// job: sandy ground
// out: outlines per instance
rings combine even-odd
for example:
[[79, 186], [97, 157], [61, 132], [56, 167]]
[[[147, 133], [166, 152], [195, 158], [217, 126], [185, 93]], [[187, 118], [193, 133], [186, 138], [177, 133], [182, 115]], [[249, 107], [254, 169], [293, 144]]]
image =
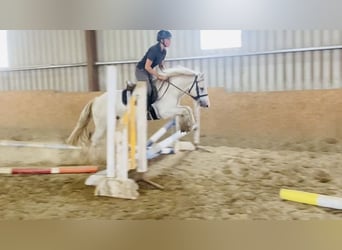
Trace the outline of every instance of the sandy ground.
[[[189, 152], [181, 152], [175, 155], [169, 155], [150, 161], [148, 175], [150, 179], [164, 186], [166, 190], [158, 190], [140, 182], [139, 197], [136, 201], [94, 196], [94, 187], [83, 185], [89, 174], [39, 175], [0, 175], [0, 219], [5, 220], [70, 219], [120, 219], [124, 220], [161, 219], [252, 220], [297, 220], [320, 219], [342, 219], [342, 211], [281, 200], [278, 195], [281, 187], [342, 197], [342, 143], [340, 138], [332, 136], [316, 139], [279, 141], [254, 139], [244, 140], [233, 140], [228, 136], [218, 136], [202, 133], [200, 150]], [[101, 169], [105, 167], [105, 149], [100, 147], [96, 150], [89, 151], [0, 147], [0, 167], [18, 167], [43, 166], [97, 164]], [[33, 126], [0, 127], [0, 137], [9, 140], [63, 143], [70, 132], [70, 128], [43, 128], [37, 125], [35, 129]]]

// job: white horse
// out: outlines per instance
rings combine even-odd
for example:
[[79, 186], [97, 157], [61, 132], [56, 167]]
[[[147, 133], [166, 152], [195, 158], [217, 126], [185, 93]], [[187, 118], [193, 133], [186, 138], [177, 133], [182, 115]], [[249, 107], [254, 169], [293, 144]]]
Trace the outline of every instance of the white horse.
[[[200, 107], [209, 107], [209, 100], [207, 87], [204, 81], [204, 74], [184, 67], [168, 68], [159, 74], [164, 74], [169, 77], [167, 81], [158, 81], [155, 83], [158, 93], [158, 97], [152, 106], [158, 119], [167, 119], [172, 117], [179, 116], [179, 123], [181, 131], [192, 131], [195, 121], [191, 107], [180, 105], [180, 100], [182, 96], [187, 95], [199, 103]], [[81, 113], [77, 124], [67, 140], [67, 144], [77, 145], [81, 144], [86, 145], [90, 143], [94, 147], [104, 135], [106, 131], [107, 108], [107, 93], [104, 93], [88, 102]], [[116, 100], [116, 114], [118, 119], [124, 114], [127, 109], [126, 105], [124, 105], [121, 98], [123, 90], [118, 90]], [[87, 127], [92, 117], [93, 118], [95, 129], [93, 135], [90, 134]]]

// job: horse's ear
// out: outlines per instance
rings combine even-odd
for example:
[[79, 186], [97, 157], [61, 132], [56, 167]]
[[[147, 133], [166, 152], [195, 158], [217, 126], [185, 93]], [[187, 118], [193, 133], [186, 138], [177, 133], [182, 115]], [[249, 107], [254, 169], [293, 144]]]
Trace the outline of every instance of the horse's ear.
[[203, 73], [199, 73], [198, 75], [198, 79], [201, 80], [203, 80], [205, 76], [205, 74]]

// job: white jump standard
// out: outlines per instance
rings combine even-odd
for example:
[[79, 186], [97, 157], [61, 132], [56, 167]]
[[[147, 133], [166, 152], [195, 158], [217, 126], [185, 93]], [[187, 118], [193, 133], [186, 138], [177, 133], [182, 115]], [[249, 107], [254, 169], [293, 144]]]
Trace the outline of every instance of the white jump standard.
[[[128, 199], [136, 199], [139, 195], [138, 191], [138, 186], [134, 180], [128, 178], [128, 173], [129, 169], [135, 169], [138, 173], [145, 173], [147, 170], [146, 143], [147, 128], [146, 111], [146, 88], [145, 83], [138, 83], [129, 103], [127, 112], [116, 125], [115, 103], [116, 77], [116, 69], [113, 67], [107, 67], [107, 90], [108, 94], [107, 103], [107, 169], [90, 176], [86, 181], [86, 185], [95, 185], [95, 195], [121, 198]], [[134, 156], [136, 147], [135, 138], [137, 139], [137, 147], [138, 157]], [[139, 123], [139, 129], [137, 134], [137, 130], [133, 123]], [[128, 147], [129, 135], [132, 143]], [[134, 165], [137, 160], [137, 166]]]
[[[122, 147], [115, 149], [115, 140], [122, 139], [127, 141], [127, 138], [115, 138], [116, 126], [115, 101], [116, 81], [116, 68], [110, 65], [107, 69], [107, 91], [108, 93], [107, 104], [107, 161], [106, 176], [102, 179], [100, 175], [94, 177], [100, 177], [95, 190], [95, 195], [106, 196], [129, 199], [136, 199], [140, 193], [137, 193], [138, 187], [134, 180], [128, 178], [127, 159], [123, 159], [119, 160], [117, 159], [120, 154], [126, 150]], [[123, 136], [127, 135], [127, 131], [122, 130]], [[121, 157], [123, 158], [127, 158], [127, 152]], [[117, 164], [121, 162], [121, 166]], [[120, 135], [117, 132], [116, 136]], [[126, 160], [125, 164], [122, 163]]]

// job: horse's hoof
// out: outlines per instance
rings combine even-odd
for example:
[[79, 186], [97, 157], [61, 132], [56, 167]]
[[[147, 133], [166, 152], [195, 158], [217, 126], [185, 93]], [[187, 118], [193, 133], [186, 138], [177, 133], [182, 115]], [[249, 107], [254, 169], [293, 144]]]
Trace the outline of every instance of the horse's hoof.
[[180, 130], [182, 133], [185, 132], [187, 133], [191, 131], [191, 126], [180, 126]]

